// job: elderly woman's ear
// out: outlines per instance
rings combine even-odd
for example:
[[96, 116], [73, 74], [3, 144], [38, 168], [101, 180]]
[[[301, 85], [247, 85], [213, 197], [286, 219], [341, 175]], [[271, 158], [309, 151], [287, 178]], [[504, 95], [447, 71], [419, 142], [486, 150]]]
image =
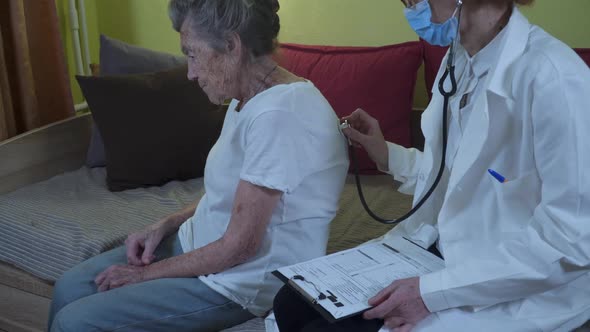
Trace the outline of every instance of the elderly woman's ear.
[[241, 57], [243, 53], [243, 47], [241, 39], [237, 33], [233, 32], [226, 37], [226, 41], [225, 50], [228, 54], [232, 56]]

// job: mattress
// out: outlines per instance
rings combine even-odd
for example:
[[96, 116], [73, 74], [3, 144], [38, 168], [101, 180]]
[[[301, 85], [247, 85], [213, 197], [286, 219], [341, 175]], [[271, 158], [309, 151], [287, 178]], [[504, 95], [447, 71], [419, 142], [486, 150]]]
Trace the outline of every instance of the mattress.
[[114, 193], [107, 190], [105, 168], [83, 168], [21, 189], [0, 197], [0, 261], [6, 262], [49, 282], [54, 282], [67, 270], [84, 260], [122, 244], [127, 235], [157, 221], [161, 218], [177, 211], [200, 197], [204, 193], [202, 178], [183, 182], [171, 182], [161, 187], [146, 188]]

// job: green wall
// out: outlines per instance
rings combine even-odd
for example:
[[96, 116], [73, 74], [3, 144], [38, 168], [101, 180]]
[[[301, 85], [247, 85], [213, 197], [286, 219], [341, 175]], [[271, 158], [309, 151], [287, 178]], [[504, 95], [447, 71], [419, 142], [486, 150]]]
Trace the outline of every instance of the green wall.
[[[57, 11], [60, 22], [60, 28], [62, 36], [62, 41], [64, 45], [66, 58], [68, 66], [68, 70], [71, 81], [72, 91], [75, 103], [78, 103], [83, 100], [79, 87], [75, 80], [76, 69], [74, 57], [73, 45], [68, 0], [56, 0]], [[91, 58], [93, 62], [98, 62], [99, 54], [99, 42], [98, 38], [99, 34], [98, 16], [97, 15], [96, 1], [92, 0], [93, 1], [86, 1], [87, 21]]]
[[180, 53], [179, 38], [178, 34], [173, 30], [167, 15], [167, 0], [95, 0], [97, 3], [97, 12], [99, 25], [101, 33], [148, 48], [168, 52]]
[[[281, 5], [281, 15], [283, 26], [282, 40], [289, 42], [322, 44], [374, 46], [383, 45], [416, 39], [415, 35], [406, 22], [403, 15], [402, 6], [399, 1], [385, 0], [282, 0]], [[573, 47], [590, 47], [590, 24], [588, 18], [590, 11], [590, 0], [538, 0], [531, 8], [526, 8], [522, 10], [532, 23], [540, 25], [555, 36]]]
[[[404, 19], [401, 2], [392, 0], [282, 0], [280, 12], [282, 27], [280, 38], [282, 42], [310, 44], [360, 46], [378, 46], [418, 39]], [[167, 0], [86, 0], [93, 62], [98, 62], [98, 34], [103, 33], [130, 43], [157, 50], [179, 53], [179, 38], [177, 32], [173, 31], [167, 16]], [[532, 22], [541, 26], [549, 32], [572, 47], [590, 47], [590, 20], [586, 19], [590, 11], [590, 0], [537, 0], [533, 7], [523, 9], [524, 13]], [[67, 0], [56, 0], [62, 23], [62, 30], [66, 43], [70, 72], [74, 72], [71, 47], [71, 36], [67, 28]], [[417, 87], [416, 106], [424, 106], [426, 102], [423, 84]], [[80, 102], [81, 98], [77, 85], [73, 82], [75, 99]]]

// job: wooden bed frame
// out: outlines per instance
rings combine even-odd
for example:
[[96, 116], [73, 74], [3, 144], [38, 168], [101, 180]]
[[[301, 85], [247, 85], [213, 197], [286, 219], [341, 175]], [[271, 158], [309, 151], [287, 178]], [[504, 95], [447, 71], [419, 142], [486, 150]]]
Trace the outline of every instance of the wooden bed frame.
[[[91, 134], [92, 119], [90, 114], [85, 114], [61, 121], [29, 132], [0, 143], [0, 195], [69, 171], [77, 170], [84, 165]], [[0, 331], [25, 331], [29, 332], [45, 330], [52, 291], [52, 285], [30, 274], [0, 261]], [[421, 110], [415, 110], [412, 114], [411, 126], [412, 130], [412, 139], [414, 147], [421, 147], [423, 143], [420, 127]]]
[[[29, 132], [0, 143], [0, 194], [4, 194], [25, 186], [48, 179], [56, 175], [80, 168], [84, 163], [90, 138], [92, 120], [90, 115], [86, 114], [61, 121]], [[21, 332], [43, 331], [45, 328], [52, 290], [52, 285], [21, 270], [5, 263], [0, 263], [0, 331]]]

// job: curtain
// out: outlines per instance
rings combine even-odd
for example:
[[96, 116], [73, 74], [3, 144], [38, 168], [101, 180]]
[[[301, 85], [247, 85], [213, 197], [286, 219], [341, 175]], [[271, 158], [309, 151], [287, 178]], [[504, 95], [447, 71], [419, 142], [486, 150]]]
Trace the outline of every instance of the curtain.
[[0, 0], [0, 141], [30, 130], [75, 115], [60, 33], [55, 0]]

